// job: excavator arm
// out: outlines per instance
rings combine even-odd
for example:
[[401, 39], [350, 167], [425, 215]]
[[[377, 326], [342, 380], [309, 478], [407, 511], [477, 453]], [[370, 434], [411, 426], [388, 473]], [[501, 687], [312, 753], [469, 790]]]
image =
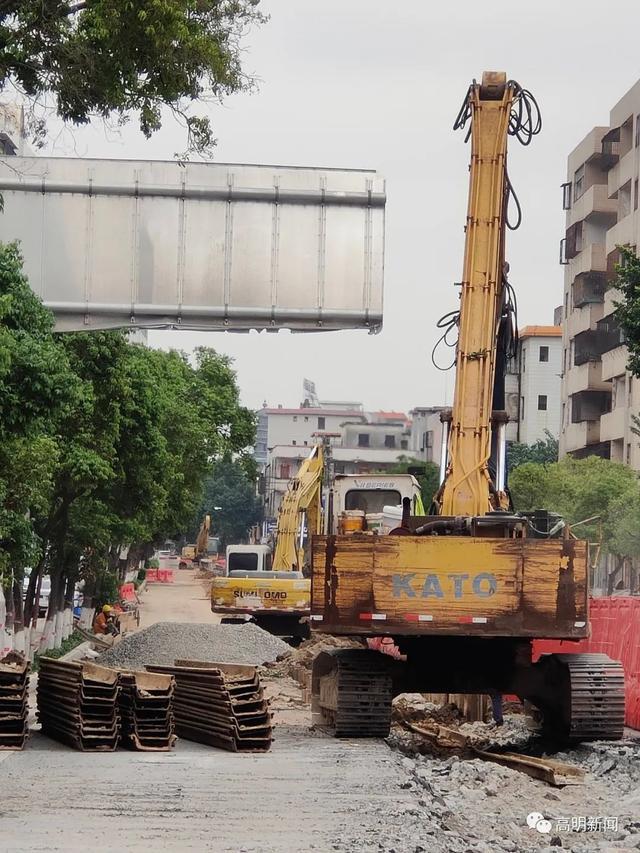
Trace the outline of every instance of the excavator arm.
[[299, 543], [300, 533], [301, 514], [306, 513], [307, 524], [310, 536], [322, 533], [321, 495], [324, 471], [324, 453], [322, 445], [315, 445], [308, 458], [303, 461], [297, 474], [291, 481], [282, 501], [279, 512], [276, 533], [276, 546], [273, 559], [273, 571], [302, 571], [304, 560], [303, 550]]

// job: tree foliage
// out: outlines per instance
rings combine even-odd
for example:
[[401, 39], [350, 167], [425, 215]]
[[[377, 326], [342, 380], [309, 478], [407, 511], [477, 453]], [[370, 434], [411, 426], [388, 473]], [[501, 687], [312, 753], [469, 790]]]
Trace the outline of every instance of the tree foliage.
[[[193, 361], [180, 352], [165, 352], [131, 344], [121, 331], [54, 334], [53, 318], [30, 289], [22, 271], [20, 254], [15, 246], [0, 246], [0, 579], [4, 587], [22, 581], [25, 567], [31, 567], [25, 617], [30, 619], [37, 579], [43, 572], [51, 575], [50, 615], [71, 602], [75, 582], [82, 576], [87, 600], [112, 594], [123, 567], [121, 552], [126, 547], [133, 565], [155, 544], [186, 531], [201, 503], [204, 481], [217, 462], [242, 451], [254, 442], [255, 415], [240, 405], [236, 378], [229, 359], [208, 348], [198, 350]], [[239, 469], [248, 484], [241, 462]]]
[[262, 503], [256, 494], [255, 481], [250, 479], [241, 458], [232, 459], [229, 454], [212, 465], [204, 487], [204, 493], [199, 512], [194, 522], [195, 530], [206, 513], [210, 514], [212, 521], [211, 526], [212, 534], [220, 537], [223, 545], [245, 542], [252, 525], [253, 526], [262, 520]]
[[[186, 114], [189, 104], [208, 99], [220, 100], [232, 93], [249, 89], [253, 83], [243, 70], [241, 62], [241, 42], [248, 28], [267, 20], [257, 9], [260, 0], [89, 0], [80, 3], [73, 0], [9, 0], [0, 5], [0, 88], [13, 84], [34, 102], [53, 97], [57, 113], [65, 122], [84, 125], [95, 115], [107, 118], [115, 115], [123, 122], [131, 113], [137, 116], [141, 131], [148, 137], [161, 126], [163, 106], [182, 116], [188, 133], [188, 149], [205, 153], [215, 140], [207, 117]], [[42, 118], [36, 129], [44, 132]]]
[[640, 376], [640, 260], [633, 251], [627, 248], [620, 247], [621, 261], [617, 268], [617, 278], [614, 285], [621, 292], [621, 298], [615, 302], [615, 317], [623, 333], [629, 355], [627, 368], [636, 376]]
[[[510, 478], [510, 487], [516, 510], [525, 511], [544, 509], [559, 513], [571, 524], [597, 516], [601, 519], [605, 541], [610, 550], [618, 549], [623, 540], [621, 525], [622, 513], [629, 513], [629, 520], [635, 517], [637, 526], [638, 518], [634, 513], [640, 499], [640, 483], [635, 472], [623, 464], [592, 456], [584, 459], [565, 458], [559, 462], [551, 464], [525, 463], [515, 469]], [[581, 538], [598, 539], [600, 527], [596, 521], [576, 529]]]
[[525, 463], [532, 463], [545, 464], [557, 462], [559, 446], [558, 440], [547, 430], [545, 430], [545, 438], [541, 439], [530, 445], [518, 442], [514, 442], [509, 445], [507, 457], [509, 471]]

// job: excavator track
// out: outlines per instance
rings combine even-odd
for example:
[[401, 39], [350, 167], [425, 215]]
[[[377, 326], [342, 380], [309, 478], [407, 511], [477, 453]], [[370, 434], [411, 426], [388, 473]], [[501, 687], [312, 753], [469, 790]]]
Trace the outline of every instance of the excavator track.
[[348, 649], [322, 653], [314, 661], [312, 680], [312, 706], [314, 723], [318, 727], [328, 731], [336, 737], [387, 737], [390, 730], [392, 697], [392, 677], [388, 661], [380, 653], [368, 650]]
[[624, 671], [622, 665], [603, 654], [560, 654], [555, 656], [566, 671], [569, 681], [568, 685], [569, 689], [568, 705], [564, 714], [567, 737], [573, 741], [615, 740], [623, 737], [625, 712]]

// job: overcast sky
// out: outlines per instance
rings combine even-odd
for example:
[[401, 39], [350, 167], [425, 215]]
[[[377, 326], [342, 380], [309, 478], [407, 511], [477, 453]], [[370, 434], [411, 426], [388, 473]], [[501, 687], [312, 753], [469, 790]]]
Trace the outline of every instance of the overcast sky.
[[[384, 329], [377, 337], [354, 331], [304, 335], [236, 335], [216, 333], [151, 332], [151, 345], [186, 349], [205, 344], [234, 358], [243, 400], [248, 405], [296, 405], [301, 401], [303, 376], [315, 380], [321, 398], [360, 400], [370, 409], [400, 410], [452, 402], [453, 374], [441, 374], [430, 365], [437, 318], [458, 304], [453, 283], [461, 278], [467, 188], [468, 147], [451, 127], [469, 82], [487, 69], [503, 70], [535, 94], [543, 114], [544, 130], [527, 149], [511, 141], [509, 171], [525, 212], [521, 230], [508, 236], [507, 255], [519, 299], [519, 325], [552, 323], [554, 307], [562, 302], [562, 269], [558, 263], [558, 244], [564, 228], [559, 185], [565, 180], [566, 155], [595, 124], [607, 124], [609, 109], [640, 76], [637, 2], [574, 0], [529, 3], [494, 0], [488, 5], [462, 0], [444, 4], [415, 0], [393, 3], [370, 0], [263, 0], [262, 8], [271, 14], [270, 22], [247, 37], [245, 68], [262, 79], [258, 94], [236, 96], [211, 112], [219, 141], [216, 156], [219, 161], [311, 166], [374, 168], [388, 181]], [[185, 146], [183, 132], [169, 124], [149, 142], [131, 128], [120, 138], [99, 128], [75, 134], [75, 152], [83, 156], [167, 159]], [[73, 153], [60, 142], [54, 153]]]

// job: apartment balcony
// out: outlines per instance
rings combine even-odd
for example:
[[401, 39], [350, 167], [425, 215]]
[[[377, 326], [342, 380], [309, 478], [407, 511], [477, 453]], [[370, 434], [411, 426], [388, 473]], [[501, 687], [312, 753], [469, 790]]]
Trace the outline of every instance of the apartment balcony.
[[606, 236], [606, 242], [605, 253], [608, 254], [614, 251], [617, 246], [630, 246], [635, 244], [634, 227], [634, 217], [631, 215], [627, 215], [608, 230]]
[[570, 267], [570, 272], [573, 279], [584, 273], [595, 271], [602, 272], [606, 272], [607, 268], [607, 263], [605, 245], [598, 243], [590, 243], [573, 258], [569, 261]]
[[609, 197], [617, 197], [617, 193], [620, 188], [635, 177], [634, 163], [635, 159], [635, 149], [628, 150], [608, 172], [608, 176], [607, 193]]
[[608, 314], [598, 321], [596, 329], [596, 333], [602, 336], [599, 340], [601, 347], [601, 356], [605, 353], [615, 349], [625, 343], [625, 339], [624, 334], [617, 321], [615, 314]]
[[604, 303], [599, 303], [593, 302], [585, 305], [570, 312], [565, 324], [567, 337], [572, 340], [579, 334], [594, 328], [604, 315]]
[[583, 459], [592, 456], [597, 456], [604, 459], [611, 459], [611, 442], [603, 441], [598, 442], [593, 442], [570, 453], [574, 459]]
[[[571, 423], [574, 424], [586, 422], [595, 422], [599, 424], [600, 418], [611, 410], [611, 391], [586, 390], [571, 395]], [[599, 438], [590, 437], [587, 443], [592, 443], [601, 439]]]
[[589, 329], [575, 336], [574, 341], [574, 366], [580, 366], [589, 362], [599, 362], [603, 353], [612, 349], [620, 344], [620, 330], [600, 320], [596, 329]]
[[565, 381], [566, 381], [565, 388], [566, 394], [571, 395], [582, 392], [593, 391], [610, 391], [611, 387], [609, 382], [605, 382], [602, 377], [602, 364], [599, 362], [586, 362], [578, 366], [571, 366], [566, 374]]
[[610, 380], [614, 378], [625, 374], [628, 357], [628, 351], [625, 345], [620, 345], [602, 354], [601, 362], [601, 374], [603, 380]]
[[617, 215], [617, 200], [609, 198], [607, 182], [591, 185], [580, 198], [573, 202], [573, 206], [570, 213], [570, 219], [571, 223], [595, 217], [604, 221], [615, 222]]
[[616, 309], [615, 302], [620, 301], [622, 294], [616, 287], [608, 287], [605, 293], [603, 303], [604, 308], [603, 317], [614, 313]]
[[600, 420], [590, 422], [572, 423], [567, 426], [565, 430], [563, 443], [565, 452], [574, 455], [576, 451], [579, 451], [591, 444], [597, 444], [600, 440]]
[[627, 410], [625, 406], [620, 406], [603, 415], [600, 420], [600, 441], [614, 441], [624, 438], [625, 433]]
[[589, 272], [582, 274], [575, 279], [572, 285], [572, 300], [574, 308], [579, 309], [591, 304], [603, 303], [607, 287], [606, 274], [595, 272]]

